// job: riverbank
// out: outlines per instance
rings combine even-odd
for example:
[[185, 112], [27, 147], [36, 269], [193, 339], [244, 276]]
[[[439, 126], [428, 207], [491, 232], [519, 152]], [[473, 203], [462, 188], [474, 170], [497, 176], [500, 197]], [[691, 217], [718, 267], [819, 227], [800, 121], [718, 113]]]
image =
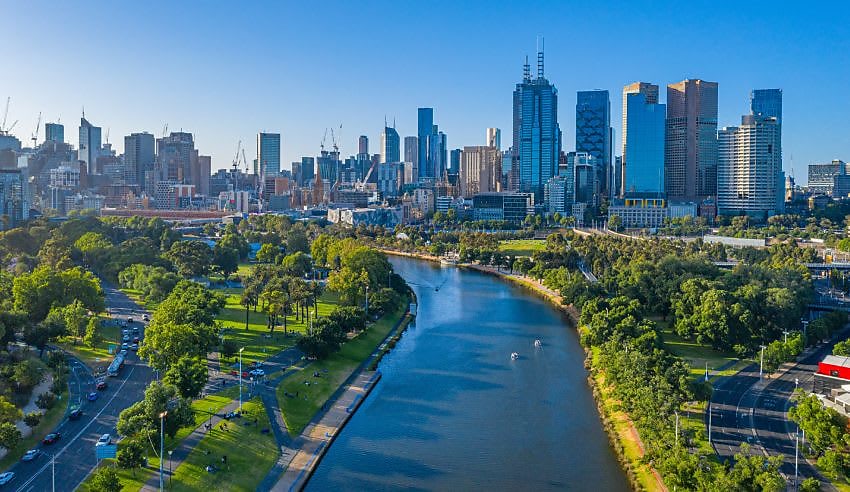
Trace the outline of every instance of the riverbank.
[[[604, 381], [604, 372], [591, 373], [592, 352], [584, 347], [586, 357], [585, 366], [588, 371], [587, 380], [596, 403], [600, 420], [620, 463], [633, 489], [653, 491], [667, 491], [659, 472], [644, 462], [645, 452], [637, 430], [628, 415], [618, 409], [618, 402], [611, 398], [610, 391]], [[562, 296], [543, 285], [535, 279], [502, 271], [492, 267], [468, 263], [455, 263], [456, 266], [495, 276], [519, 286], [548, 301], [559, 310], [568, 316], [573, 326], [578, 329], [579, 312], [570, 304], [564, 304]], [[384, 254], [413, 258], [436, 263], [443, 263], [440, 257], [425, 254], [401, 252], [393, 250], [383, 249]]]

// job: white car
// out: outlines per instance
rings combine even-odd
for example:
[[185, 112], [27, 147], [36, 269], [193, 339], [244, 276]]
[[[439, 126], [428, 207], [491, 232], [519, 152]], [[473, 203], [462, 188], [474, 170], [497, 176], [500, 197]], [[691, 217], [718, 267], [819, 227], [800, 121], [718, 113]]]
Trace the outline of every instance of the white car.
[[260, 377], [265, 376], [265, 373], [263, 369], [254, 369], [249, 372], [249, 374], [255, 377]]
[[25, 462], [34, 460], [38, 455], [39, 451], [35, 449], [33, 449], [26, 452], [20, 460]]
[[106, 433], [108, 434], [103, 434], [98, 440], [96, 444], [96, 446], [102, 446], [111, 444], [111, 438], [110, 434]]
[[15, 476], [14, 472], [5, 472], [1, 474], [0, 475], [0, 485], [4, 485], [9, 483], [14, 477]]

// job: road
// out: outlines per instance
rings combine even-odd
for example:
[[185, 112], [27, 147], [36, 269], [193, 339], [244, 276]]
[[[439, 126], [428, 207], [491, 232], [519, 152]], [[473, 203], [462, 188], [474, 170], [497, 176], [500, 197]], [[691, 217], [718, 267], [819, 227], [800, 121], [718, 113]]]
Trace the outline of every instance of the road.
[[[97, 464], [93, 445], [102, 434], [109, 433], [116, 437], [115, 427], [120, 412], [143, 398], [145, 388], [153, 378], [153, 371], [139, 360], [134, 352], [129, 352], [126, 365], [117, 378], [108, 378], [108, 388], [99, 392], [99, 398], [91, 403], [82, 398], [83, 417], [78, 421], [63, 420], [56, 429], [63, 437], [53, 445], [39, 445], [42, 454], [31, 462], [20, 462], [9, 469], [17, 474], [9, 486], [20, 492], [52, 490], [53, 477], [50, 457], [55, 455], [55, 491], [71, 491], [77, 488]], [[105, 301], [113, 318], [125, 320], [129, 317], [133, 318], [135, 325], [145, 330], [140, 322], [146, 311], [114, 287], [104, 284]], [[93, 390], [94, 379], [87, 368], [75, 359], [69, 359], [73, 373], [69, 379], [70, 394], [82, 396]], [[78, 397], [72, 396], [72, 403]]]
[[[782, 454], [785, 459], [780, 471], [791, 480], [794, 476], [795, 446], [794, 433], [797, 425], [787, 419], [787, 412], [791, 405], [790, 399], [797, 384], [806, 391], [812, 391], [813, 375], [819, 361], [832, 350], [833, 342], [821, 346], [809, 353], [787, 372], [759, 384], [759, 366], [755, 363], [748, 366], [732, 377], [724, 378], [715, 389], [712, 399], [712, 444], [721, 459], [730, 459], [739, 451], [741, 442], [750, 442], [753, 452], [765, 452], [771, 455]], [[812, 476], [825, 480], [810, 464], [800, 457], [798, 463], [799, 479]]]

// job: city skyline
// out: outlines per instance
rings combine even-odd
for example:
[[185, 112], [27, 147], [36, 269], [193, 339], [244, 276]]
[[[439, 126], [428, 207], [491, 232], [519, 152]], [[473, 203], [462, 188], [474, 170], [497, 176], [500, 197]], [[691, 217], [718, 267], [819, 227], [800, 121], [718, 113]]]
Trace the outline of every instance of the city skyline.
[[[296, 4], [286, 6], [287, 17], [294, 28], [268, 39], [245, 39], [233, 45], [214, 38], [219, 30], [249, 18], [264, 25], [274, 21], [258, 14], [265, 10], [276, 14], [283, 6], [249, 6], [232, 13], [225, 7], [212, 5], [204, 17], [195, 17], [192, 8], [182, 6], [140, 46], [124, 40], [134, 36], [114, 36], [129, 17], [140, 35], [152, 27], [146, 16], [122, 8], [41, 4], [19, 7], [0, 20], [0, 27], [13, 39], [29, 39], [10, 52], [10, 60], [17, 69], [0, 91], [0, 98], [12, 97], [9, 121], [19, 121], [12, 133], [27, 143], [40, 110], [44, 121], [74, 126], [85, 106], [87, 119], [109, 133], [117, 151], [123, 153], [123, 136], [146, 131], [161, 139], [163, 126], [193, 133], [198, 150], [212, 156], [213, 169], [229, 168], [239, 140], [245, 145], [263, 130], [281, 134], [281, 159], [284, 169], [302, 156], [317, 156], [324, 128], [343, 128], [339, 142], [342, 156], [357, 154], [357, 136], [364, 135], [378, 143], [384, 115], [395, 118], [401, 138], [417, 134], [415, 115], [417, 107], [433, 107], [451, 148], [483, 144], [481, 134], [488, 127], [511, 129], [510, 89], [521, 75], [519, 68], [525, 55], [534, 56], [536, 35], [546, 36], [547, 77], [558, 87], [561, 103], [558, 116], [565, 151], [574, 150], [576, 92], [585, 90], [608, 89], [615, 108], [623, 86], [636, 80], [650, 80], [662, 87], [690, 77], [719, 82], [719, 127], [735, 125], [747, 109], [751, 89], [780, 87], [785, 94], [783, 127], [784, 169], [803, 184], [808, 164], [845, 157], [850, 150], [850, 133], [843, 129], [842, 115], [850, 110], [847, 98], [829, 98], [825, 94], [841, 92], [840, 83], [848, 73], [846, 39], [835, 26], [809, 12], [790, 14], [780, 6], [767, 13], [755, 6], [744, 6], [732, 14], [727, 3], [716, 3], [698, 21], [668, 9], [646, 13], [635, 3], [603, 19], [614, 35], [592, 46], [571, 42], [597, 27], [576, 23], [575, 37], [559, 34], [556, 14], [603, 21], [598, 7], [541, 3], [530, 6], [507, 39], [474, 36], [483, 26], [473, 26], [473, 34], [449, 27], [468, 21], [476, 8], [459, 6], [457, 18], [444, 22], [435, 43], [457, 49], [441, 57], [439, 68], [400, 84], [389, 78], [376, 77], [377, 67], [371, 60], [384, 44], [384, 36], [363, 36], [341, 45], [339, 35], [327, 34], [381, 14], [399, 20], [403, 12], [387, 12], [379, 2], [360, 7], [337, 5], [338, 15], [331, 17]], [[121, 69], [127, 64], [141, 65], [159, 59], [158, 52], [182, 46], [194, 55], [183, 57], [187, 66], [174, 79], [135, 77]], [[414, 73], [415, 61], [401, 57], [425, 32], [413, 26], [414, 41], [405, 38], [400, 22], [388, 22], [388, 36], [399, 35], [390, 52], [399, 74]], [[670, 57], [664, 45], [687, 34], [712, 33], [704, 39], [693, 35], [692, 56]], [[248, 75], [262, 54], [274, 53], [278, 63], [261, 85]], [[488, 17], [513, 21], [520, 6], [505, 5], [488, 8]], [[298, 27], [327, 17], [326, 39]], [[317, 73], [333, 67], [331, 78], [285, 77], [292, 72]], [[107, 45], [99, 43], [87, 27], [95, 26], [116, 41]], [[621, 120], [612, 116], [615, 151], [621, 148]], [[642, 50], [639, 58], [630, 50], [617, 49], [624, 35]], [[56, 44], [71, 37], [79, 45], [72, 51]], [[752, 49], [730, 51], [722, 47], [747, 42]], [[653, 22], [667, 24], [666, 32], [644, 29]], [[188, 21], [184, 30], [165, 31], [169, 24]], [[456, 71], [489, 76], [445, 77]], [[76, 131], [69, 129], [65, 138], [76, 146]], [[78, 51], [91, 60], [75, 66]], [[49, 7], [57, 16], [33, 15]], [[139, 7], [156, 13], [162, 4]], [[69, 74], [57, 85], [54, 73]], [[754, 12], [759, 12], [759, 22], [748, 22]], [[50, 55], [51, 64], [38, 63]]]

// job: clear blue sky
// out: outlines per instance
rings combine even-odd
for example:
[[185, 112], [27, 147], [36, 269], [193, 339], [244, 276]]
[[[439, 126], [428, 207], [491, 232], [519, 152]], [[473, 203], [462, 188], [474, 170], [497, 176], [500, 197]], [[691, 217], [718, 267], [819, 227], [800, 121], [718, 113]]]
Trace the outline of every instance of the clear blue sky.
[[805, 182], [806, 164], [838, 158], [850, 161], [850, 8], [843, 2], [802, 6], [796, 2], [615, 2], [508, 2], [488, 1], [302, 2], [57, 2], [0, 0], [0, 38], [4, 47], [0, 63], [0, 111], [7, 95], [12, 97], [9, 121], [20, 120], [14, 132], [23, 140], [29, 139], [40, 110], [50, 122], [60, 117], [66, 128], [66, 140], [77, 146], [77, 127], [82, 106], [90, 122], [110, 129], [110, 139], [121, 152], [124, 134], [145, 130], [160, 136], [163, 126], [194, 132], [200, 153], [213, 155], [213, 168], [228, 167], [240, 138], [253, 159], [257, 130], [281, 132], [283, 166], [303, 155], [316, 155], [325, 127], [343, 127], [340, 144], [344, 156], [356, 152], [357, 135], [369, 135], [371, 152], [376, 152], [385, 114], [403, 136], [416, 134], [416, 107], [435, 107], [435, 122], [447, 133], [449, 148], [484, 144], [486, 126], [502, 128], [502, 147], [510, 146], [512, 89], [520, 77], [524, 55], [534, 56], [536, 35], [545, 35], [547, 77], [557, 85], [565, 150], [573, 149], [575, 91], [598, 88], [611, 91], [612, 118], [618, 150], [622, 85], [639, 79], [664, 85], [686, 78], [701, 78], [720, 83], [720, 126], [737, 124], [747, 109], [750, 89], [779, 87], [784, 90], [784, 149], [786, 173], [793, 166], [798, 182]]

